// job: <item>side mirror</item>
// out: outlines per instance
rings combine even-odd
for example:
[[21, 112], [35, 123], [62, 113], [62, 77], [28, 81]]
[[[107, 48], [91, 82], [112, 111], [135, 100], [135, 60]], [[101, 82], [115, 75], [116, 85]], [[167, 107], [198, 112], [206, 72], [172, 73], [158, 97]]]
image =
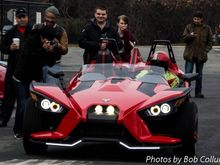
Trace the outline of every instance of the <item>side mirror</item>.
[[198, 77], [198, 73], [185, 73], [181, 76], [181, 80], [182, 78], [183, 80], [188, 82], [196, 80]]

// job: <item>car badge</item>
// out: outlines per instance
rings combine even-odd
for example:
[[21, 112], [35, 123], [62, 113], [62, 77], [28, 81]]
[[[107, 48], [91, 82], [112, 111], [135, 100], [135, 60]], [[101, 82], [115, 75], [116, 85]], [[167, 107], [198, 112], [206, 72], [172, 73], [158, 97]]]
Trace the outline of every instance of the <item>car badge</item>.
[[105, 102], [109, 102], [112, 101], [108, 98], [103, 98], [102, 101]]

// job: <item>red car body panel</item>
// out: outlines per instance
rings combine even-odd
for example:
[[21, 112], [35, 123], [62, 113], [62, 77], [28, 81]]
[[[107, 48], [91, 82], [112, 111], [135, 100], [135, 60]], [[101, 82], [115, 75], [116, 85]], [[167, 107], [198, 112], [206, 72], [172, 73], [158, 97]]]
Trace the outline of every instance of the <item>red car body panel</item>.
[[[130, 150], [156, 150], [164, 148], [176, 148], [184, 145], [185, 137], [181, 134], [189, 136], [188, 128], [182, 129], [179, 125], [183, 123], [183, 127], [186, 125], [184, 117], [190, 117], [181, 112], [193, 112], [191, 107], [187, 108], [190, 105], [189, 96], [191, 89], [187, 81], [192, 77], [183, 77], [187, 79], [181, 79], [183, 84], [175, 88], [171, 88], [164, 76], [165, 72], [164, 68], [157, 66], [157, 70], [149, 62], [151, 53], [155, 52], [156, 47], [152, 46], [147, 62], [143, 62], [139, 50], [135, 47], [131, 53], [130, 63], [115, 62], [106, 64], [102, 63], [98, 64], [90, 64], [82, 66], [79, 72], [75, 74], [68, 84], [64, 91], [60, 87], [50, 84], [36, 83], [32, 83], [31, 88], [32, 98], [29, 103], [30, 107], [28, 113], [32, 118], [36, 113], [40, 119], [32, 123], [27, 119], [34, 127], [39, 124], [40, 127], [32, 130], [29, 126], [23, 139], [24, 147], [28, 153], [37, 143], [41, 143], [45, 146], [54, 146], [73, 147], [83, 142], [114, 142]], [[181, 78], [184, 74], [177, 66], [172, 49], [169, 49], [169, 56], [172, 62], [170, 69], [174, 73]], [[61, 110], [57, 111], [47, 107], [51, 102], [60, 105]], [[113, 114], [108, 112], [110, 106], [114, 110]], [[42, 105], [43, 99], [47, 99], [46, 106]], [[197, 125], [189, 125], [190, 129]], [[190, 133], [193, 137], [196, 132]], [[30, 113], [31, 109], [34, 113]]]
[[3, 99], [4, 93], [4, 83], [6, 71], [6, 66], [5, 65], [1, 65], [1, 62], [0, 64], [0, 99]]
[[[141, 118], [136, 114], [142, 109], [148, 107], [162, 101], [162, 102], [174, 97], [180, 97], [184, 93], [181, 91], [170, 91], [165, 89], [170, 89], [168, 84], [157, 85], [154, 90], [156, 94], [151, 97], [138, 91], [137, 89], [141, 84], [140, 82], [131, 80], [130, 79], [126, 79], [119, 83], [113, 84], [108, 80], [101, 80], [95, 81], [91, 87], [87, 89], [74, 93], [71, 96], [67, 97], [65, 93], [58, 87], [52, 86], [34, 86], [33, 90], [38, 93], [40, 93], [61, 104], [67, 107], [69, 110], [59, 125], [56, 131], [49, 131], [33, 133], [30, 135], [34, 139], [62, 139], [66, 138], [77, 125], [81, 122], [86, 122], [87, 120], [88, 108], [94, 105], [113, 105], [117, 106], [120, 110], [117, 120], [119, 124], [123, 124], [136, 140], [140, 142], [150, 143], [167, 144], [178, 144], [181, 140], [176, 138], [164, 136], [154, 135], [152, 134], [147, 126]], [[103, 98], [110, 100], [107, 102], [103, 102]], [[72, 85], [76, 87], [78, 85]], [[159, 101], [158, 98], [162, 98]], [[126, 100], [126, 103], [123, 101]]]

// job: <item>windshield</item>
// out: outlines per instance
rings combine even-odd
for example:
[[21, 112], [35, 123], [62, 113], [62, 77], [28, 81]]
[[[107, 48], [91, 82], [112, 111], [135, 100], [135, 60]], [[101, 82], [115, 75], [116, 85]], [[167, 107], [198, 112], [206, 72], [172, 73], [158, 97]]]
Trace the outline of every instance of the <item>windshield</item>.
[[110, 63], [112, 64], [95, 64], [83, 65], [82, 70], [82, 74], [80, 78], [81, 81], [88, 81], [105, 80], [113, 78], [128, 78], [132, 80], [135, 80], [143, 82], [152, 83], [160, 83], [167, 84], [167, 82], [164, 77], [165, 72], [164, 68], [156, 66], [141, 64], [114, 64]]

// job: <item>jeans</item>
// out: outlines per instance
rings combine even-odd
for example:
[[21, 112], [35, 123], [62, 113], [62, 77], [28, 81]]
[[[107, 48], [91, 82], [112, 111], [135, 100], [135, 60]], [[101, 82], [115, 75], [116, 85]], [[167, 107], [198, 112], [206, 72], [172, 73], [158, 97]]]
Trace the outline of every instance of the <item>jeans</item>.
[[193, 58], [192, 61], [187, 61], [186, 59], [185, 64], [185, 72], [187, 73], [191, 73], [193, 72], [194, 64], [195, 64], [196, 69], [196, 73], [198, 73], [198, 77], [196, 81], [195, 88], [195, 93], [196, 95], [200, 93], [202, 93], [202, 84], [203, 70], [204, 62], [202, 62], [199, 60], [197, 59], [199, 58]]
[[14, 84], [17, 96], [17, 108], [15, 116], [15, 122], [14, 127], [13, 129], [15, 134], [17, 133], [22, 134], [23, 132], [23, 120], [25, 108], [26, 102], [27, 97], [28, 99], [29, 93], [29, 85], [26, 85], [21, 82], [14, 80]]
[[4, 97], [2, 101], [2, 104], [0, 108], [0, 119], [3, 123], [7, 124], [11, 117], [12, 111], [13, 113], [14, 106], [16, 99], [16, 92], [14, 86], [14, 79], [13, 81], [12, 76], [8, 76], [6, 73], [5, 82], [4, 93]]
[[55, 64], [51, 67], [47, 66], [48, 65], [43, 66], [43, 82], [45, 83], [49, 83], [56, 84], [61, 87], [62, 87], [61, 83], [59, 79], [52, 76], [53, 75], [48, 74], [49, 69], [50, 70], [54, 73], [61, 71], [60, 64], [58, 63], [59, 64]]

